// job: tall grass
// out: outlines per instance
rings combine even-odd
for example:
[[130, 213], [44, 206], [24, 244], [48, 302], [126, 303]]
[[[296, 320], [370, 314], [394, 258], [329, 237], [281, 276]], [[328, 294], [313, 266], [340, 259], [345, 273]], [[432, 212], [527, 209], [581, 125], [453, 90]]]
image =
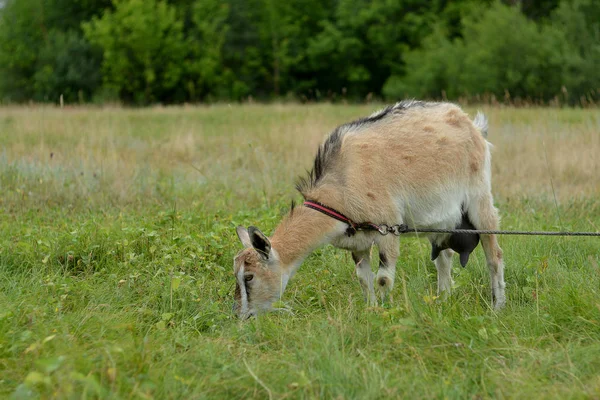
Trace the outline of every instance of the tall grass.
[[[366, 308], [349, 255], [328, 245], [309, 256], [282, 299], [294, 310], [293, 315], [272, 314], [241, 324], [231, 314], [233, 283], [231, 258], [240, 247], [233, 229], [237, 224], [255, 224], [270, 233], [296, 194], [293, 190], [293, 180], [310, 166], [318, 142], [338, 124], [371, 113], [377, 106], [227, 105], [136, 110], [113, 108], [3, 108], [0, 116], [0, 394], [17, 398], [489, 398], [592, 398], [600, 396], [600, 243], [597, 238], [501, 237], [505, 254], [508, 306], [499, 315], [490, 309], [488, 273], [483, 254], [478, 250], [466, 269], [454, 267], [455, 291], [446, 302], [435, 297], [436, 278], [427, 243], [416, 239], [402, 239], [396, 289], [384, 307]], [[494, 191], [505, 229], [568, 229], [597, 230], [600, 226], [600, 114], [599, 110], [485, 108], [490, 120], [489, 140], [495, 144], [493, 155]]]

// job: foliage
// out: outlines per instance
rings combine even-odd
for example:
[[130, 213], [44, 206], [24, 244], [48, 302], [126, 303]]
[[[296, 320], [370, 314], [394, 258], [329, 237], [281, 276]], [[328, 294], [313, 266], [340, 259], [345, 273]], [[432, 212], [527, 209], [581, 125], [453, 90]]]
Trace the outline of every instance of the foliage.
[[227, 21], [230, 11], [229, 5], [219, 0], [206, 0], [201, 2], [196, 2], [192, 7], [191, 19], [193, 26], [190, 30], [187, 41], [189, 52], [186, 68], [185, 86], [191, 100], [206, 100], [209, 96], [227, 98], [232, 94], [218, 92], [227, 86], [232, 77], [231, 70], [223, 68], [223, 49], [229, 28]]
[[37, 60], [38, 56], [37, 52], [43, 42], [45, 25], [43, 17], [39, 12], [38, 7], [42, 5], [42, 1], [32, 0], [9, 0], [0, 11], [0, 99], [10, 101], [24, 101], [32, 98], [35, 94], [32, 78], [36, 71]]
[[35, 99], [45, 101], [56, 101], [56, 94], [63, 95], [64, 101], [69, 103], [89, 101], [101, 84], [100, 62], [101, 58], [101, 53], [87, 42], [84, 37], [73, 31], [62, 32], [58, 31], [51, 31], [38, 55], [36, 72], [33, 77], [33, 83], [35, 91]]
[[386, 98], [392, 100], [405, 96], [458, 99], [483, 99], [567, 102], [574, 104], [594, 104], [599, 97], [600, 77], [597, 66], [600, 59], [599, 3], [592, 0], [505, 1], [383, 0], [292, 0], [286, 1], [264, 0], [80, 0], [7, 0], [0, 10], [0, 100], [8, 102], [35, 101], [56, 101], [62, 93], [70, 102], [115, 97], [123, 102], [137, 104], [284, 98], [318, 100]]
[[183, 25], [177, 18], [175, 8], [160, 0], [114, 0], [115, 11], [106, 11], [101, 18], [93, 18], [91, 22], [83, 24], [83, 29], [89, 41], [102, 48], [104, 54], [103, 67], [105, 84], [110, 88], [116, 90], [124, 100], [145, 103], [161, 100], [167, 101], [173, 96], [183, 72], [183, 63], [187, 51], [183, 38]]
[[308, 51], [314, 68], [322, 78], [320, 86], [328, 86], [328, 90], [338, 93], [348, 92], [351, 97], [363, 96], [371, 92], [378, 94], [386, 79], [393, 73], [404, 73], [403, 58], [406, 52], [420, 46], [422, 39], [431, 32], [431, 27], [437, 20], [452, 25], [452, 10], [460, 6], [468, 8], [470, 1], [462, 1], [449, 5], [442, 1], [423, 2], [419, 1], [392, 1], [388, 0], [362, 1], [340, 0], [337, 5], [334, 19], [323, 23], [323, 30], [312, 40]]
[[409, 52], [405, 55], [406, 71], [404, 75], [395, 74], [389, 77], [383, 88], [384, 96], [391, 98], [400, 98], [410, 96], [428, 98], [436, 98], [443, 97], [456, 98], [459, 93], [453, 80], [460, 75], [463, 49], [458, 38], [454, 44], [447, 38], [441, 25], [435, 27], [434, 32], [423, 40], [422, 47]]
[[554, 24], [561, 27], [565, 34], [570, 47], [575, 53], [570, 63], [569, 73], [565, 75], [565, 86], [569, 89], [571, 101], [584, 103], [593, 102], [600, 97], [600, 72], [598, 67], [600, 63], [600, 3], [592, 0], [573, 0], [561, 2], [553, 17]]
[[93, 50], [81, 34], [79, 27], [82, 22], [101, 12], [111, 4], [108, 0], [84, 0], [80, 1], [56, 0], [8, 0], [0, 10], [0, 100], [17, 102], [26, 100], [49, 101], [57, 101], [62, 93], [68, 101], [90, 100], [91, 94], [98, 89], [101, 54]]
[[[446, 95], [451, 98], [462, 96], [470, 97], [479, 94], [490, 94], [500, 99], [511, 97], [534, 99], [549, 99], [554, 95], [559, 94], [570, 66], [574, 64], [577, 57], [570, 49], [563, 32], [550, 26], [540, 26], [525, 17], [518, 9], [495, 2], [491, 7], [465, 17], [463, 21], [463, 37], [450, 41], [438, 31], [429, 37], [422, 48], [407, 56], [407, 73], [405, 78], [391, 81], [386, 91], [389, 95], [400, 95], [405, 93], [412, 96], [440, 97], [440, 91], [448, 87]], [[404, 81], [403, 85], [397, 81]]]

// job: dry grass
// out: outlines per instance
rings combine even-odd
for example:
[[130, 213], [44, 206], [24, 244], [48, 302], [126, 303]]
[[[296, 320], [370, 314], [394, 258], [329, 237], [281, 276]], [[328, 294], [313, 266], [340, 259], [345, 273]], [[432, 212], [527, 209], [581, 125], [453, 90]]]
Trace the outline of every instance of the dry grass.
[[[316, 148], [325, 135], [339, 124], [370, 113], [379, 106], [272, 106], [252, 105], [233, 107], [224, 105], [215, 107], [161, 108], [131, 110], [114, 108], [104, 109], [10, 108], [0, 109], [0, 128], [4, 133], [0, 139], [3, 149], [2, 168], [16, 164], [23, 173], [39, 176], [39, 180], [58, 178], [57, 185], [38, 190], [34, 187], [22, 188], [43, 200], [56, 197], [57, 192], [64, 191], [65, 180], [70, 182], [68, 198], [74, 200], [75, 195], [95, 201], [96, 196], [108, 196], [115, 202], [125, 204], [147, 200], [161, 190], [155, 184], [159, 177], [171, 176], [173, 186], [162, 190], [186, 191], [191, 187], [207, 191], [228, 189], [233, 197], [248, 197], [249, 201], [265, 200], [269, 202], [289, 193], [295, 178], [309, 168]], [[494, 192], [501, 199], [529, 197], [547, 197], [552, 195], [551, 178], [559, 199], [597, 195], [600, 190], [600, 156], [600, 110], [510, 109], [484, 108], [490, 120], [490, 140], [495, 146], [493, 157]]]

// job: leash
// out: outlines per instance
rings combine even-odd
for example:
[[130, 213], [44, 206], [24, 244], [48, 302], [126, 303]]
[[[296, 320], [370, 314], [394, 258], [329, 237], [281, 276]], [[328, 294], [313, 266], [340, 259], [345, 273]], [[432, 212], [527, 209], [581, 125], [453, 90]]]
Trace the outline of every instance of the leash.
[[600, 232], [594, 232], [542, 231], [522, 231], [488, 230], [454, 229], [430, 228], [412, 228], [404, 224], [389, 225], [383, 224], [378, 225], [371, 222], [356, 223], [338, 211], [334, 209], [317, 202], [308, 200], [303, 203], [304, 206], [320, 212], [328, 216], [349, 225], [345, 233], [350, 237], [361, 231], [376, 231], [383, 235], [392, 234], [396, 236], [407, 233], [437, 233], [460, 234], [487, 234], [510, 235], [549, 236], [600, 236]]

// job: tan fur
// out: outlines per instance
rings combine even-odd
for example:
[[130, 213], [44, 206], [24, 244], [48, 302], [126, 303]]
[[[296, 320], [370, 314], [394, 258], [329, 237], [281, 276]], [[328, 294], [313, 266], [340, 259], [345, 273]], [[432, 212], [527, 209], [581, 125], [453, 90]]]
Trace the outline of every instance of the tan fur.
[[[476, 228], [481, 229], [498, 229], [498, 218], [491, 194], [489, 148], [483, 135], [466, 114], [457, 106], [447, 103], [421, 106], [410, 103], [398, 106], [398, 112], [383, 111], [372, 115], [369, 119], [337, 128], [338, 136], [330, 137], [330, 147], [321, 151], [328, 156], [321, 160], [322, 172], [311, 184], [302, 186], [302, 192], [306, 199], [319, 202], [341, 212], [355, 222], [372, 222], [378, 224], [406, 223], [412, 226], [454, 228], [465, 211]], [[249, 257], [254, 248], [245, 249], [246, 270], [257, 275], [253, 284], [260, 290], [251, 289], [252, 298], [247, 312], [252, 315], [262, 309], [267, 309], [280, 294], [302, 260], [307, 254], [322, 243], [329, 243], [352, 251], [358, 276], [368, 301], [374, 301], [373, 276], [369, 262], [369, 250], [374, 243], [385, 256], [386, 263], [380, 266], [376, 279], [378, 289], [384, 298], [393, 287], [398, 249], [398, 239], [392, 235], [382, 236], [375, 232], [362, 232], [350, 237], [344, 235], [347, 225], [312, 209], [299, 207], [287, 216], [276, 229], [270, 241], [272, 252], [267, 263], [259, 257]], [[504, 286], [502, 252], [494, 235], [483, 235], [481, 239], [488, 263], [496, 308], [504, 305]], [[451, 250], [435, 261], [438, 272], [438, 291], [448, 291], [451, 287]], [[430, 235], [430, 240], [437, 241], [441, 236]]]
[[[270, 269], [262, 259], [256, 250], [248, 248], [240, 252], [236, 258], [236, 274], [243, 265], [245, 275], [251, 274], [260, 278], [262, 284], [252, 287], [251, 294], [252, 301], [263, 302], [269, 301], [274, 296], [274, 288], [277, 288], [280, 280], [280, 274], [275, 270]], [[236, 284], [236, 293], [235, 301], [239, 303], [241, 294], [240, 288]]]
[[403, 115], [387, 118], [355, 133], [348, 133], [343, 139], [341, 160], [326, 179], [340, 185], [324, 185], [316, 187], [306, 194], [308, 198], [323, 202], [334, 208], [344, 210], [347, 216], [358, 221], [373, 219], [377, 222], [394, 221], [396, 214], [392, 198], [393, 193], [409, 191], [413, 193], [425, 192], [436, 186], [461, 179], [475, 182], [483, 178], [478, 174], [485, 156], [485, 140], [473, 125], [468, 116], [456, 106], [448, 104], [429, 109], [408, 109]]
[[285, 217], [276, 229], [271, 239], [271, 243], [273, 247], [277, 252], [279, 256], [283, 267], [288, 268], [297, 260], [305, 256], [307, 252], [318, 246], [323, 240], [324, 235], [332, 229], [335, 224], [335, 220], [323, 214], [302, 206], [295, 209]]
[[298, 260], [302, 260], [309, 252], [323, 242], [327, 233], [331, 231], [336, 221], [316, 211], [303, 207], [298, 207], [286, 216], [279, 225], [270, 241], [273, 250], [271, 256], [277, 259], [265, 260], [252, 246], [243, 250], [234, 258], [234, 273], [237, 277], [242, 268], [244, 276], [253, 274], [254, 278], [250, 282], [244, 283], [237, 281], [234, 299], [236, 309], [241, 310], [241, 291], [240, 284], [244, 284], [250, 295], [250, 302], [255, 306], [249, 311], [253, 314], [265, 309], [278, 299], [284, 288], [285, 282], [292, 274]]

